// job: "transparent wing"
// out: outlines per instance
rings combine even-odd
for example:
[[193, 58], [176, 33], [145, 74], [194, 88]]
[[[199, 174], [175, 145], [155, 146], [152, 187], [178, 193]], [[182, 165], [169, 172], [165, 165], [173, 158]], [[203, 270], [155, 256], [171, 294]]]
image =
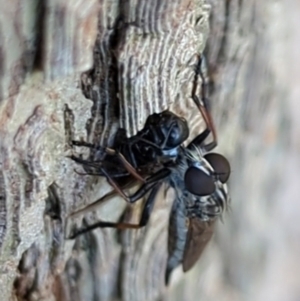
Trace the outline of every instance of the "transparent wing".
[[185, 246], [182, 264], [183, 264], [183, 271], [185, 272], [191, 269], [197, 261], [201, 255], [205, 247], [210, 240], [213, 234], [214, 230], [215, 221], [204, 222], [197, 218], [193, 218], [189, 220], [189, 226]]

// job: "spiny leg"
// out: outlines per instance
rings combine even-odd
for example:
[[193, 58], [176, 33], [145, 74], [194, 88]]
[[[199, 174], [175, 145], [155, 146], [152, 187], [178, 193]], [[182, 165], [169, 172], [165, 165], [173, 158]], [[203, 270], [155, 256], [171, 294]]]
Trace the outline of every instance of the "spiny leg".
[[69, 239], [73, 239], [80, 235], [90, 231], [97, 228], [102, 228], [106, 227], [120, 229], [138, 229], [145, 226], [148, 222], [152, 211], [154, 206], [155, 198], [160, 187], [161, 187], [161, 183], [157, 183], [159, 184], [155, 184], [147, 199], [141, 216], [140, 221], [138, 224], [123, 223], [123, 222], [119, 223], [100, 221], [92, 225], [87, 226], [77, 230], [77, 229], [73, 231], [69, 237]]

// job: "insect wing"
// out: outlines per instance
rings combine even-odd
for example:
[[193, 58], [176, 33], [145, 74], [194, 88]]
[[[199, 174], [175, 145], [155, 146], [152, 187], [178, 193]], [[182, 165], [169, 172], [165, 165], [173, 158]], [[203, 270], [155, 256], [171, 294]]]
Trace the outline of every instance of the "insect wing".
[[191, 218], [189, 221], [189, 225], [185, 247], [183, 258], [183, 271], [185, 272], [191, 269], [197, 261], [201, 255], [205, 247], [210, 240], [213, 234], [215, 221], [204, 222], [197, 218]]

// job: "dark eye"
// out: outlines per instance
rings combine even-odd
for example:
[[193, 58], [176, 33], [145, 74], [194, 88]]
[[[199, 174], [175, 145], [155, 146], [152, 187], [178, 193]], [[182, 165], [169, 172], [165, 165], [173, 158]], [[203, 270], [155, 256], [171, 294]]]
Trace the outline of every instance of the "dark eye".
[[185, 174], [185, 180], [184, 178], [186, 189], [193, 194], [201, 196], [204, 196], [212, 194], [215, 190], [214, 178], [206, 174], [201, 170], [195, 167], [189, 167]]
[[226, 183], [230, 175], [230, 171], [231, 171], [229, 162], [228, 161], [225, 157], [219, 154], [215, 153], [209, 153], [205, 155], [204, 156], [204, 157], [210, 164], [214, 170], [215, 171], [215, 175], [217, 175], [219, 180], [223, 183]]

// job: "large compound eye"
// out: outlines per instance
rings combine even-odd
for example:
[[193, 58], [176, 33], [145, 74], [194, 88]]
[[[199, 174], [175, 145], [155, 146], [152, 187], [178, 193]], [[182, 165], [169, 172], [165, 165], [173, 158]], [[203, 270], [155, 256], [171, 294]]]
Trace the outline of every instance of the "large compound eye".
[[184, 178], [186, 189], [193, 194], [201, 196], [204, 196], [212, 194], [215, 190], [215, 185], [213, 177], [204, 173], [203, 171], [198, 168], [194, 167], [189, 167], [185, 174], [185, 180]]
[[204, 156], [204, 157], [210, 164], [214, 170], [215, 174], [222, 183], [226, 183], [230, 175], [231, 169], [230, 170], [230, 165], [227, 159], [223, 156], [219, 154], [215, 153], [209, 153], [205, 155]]

